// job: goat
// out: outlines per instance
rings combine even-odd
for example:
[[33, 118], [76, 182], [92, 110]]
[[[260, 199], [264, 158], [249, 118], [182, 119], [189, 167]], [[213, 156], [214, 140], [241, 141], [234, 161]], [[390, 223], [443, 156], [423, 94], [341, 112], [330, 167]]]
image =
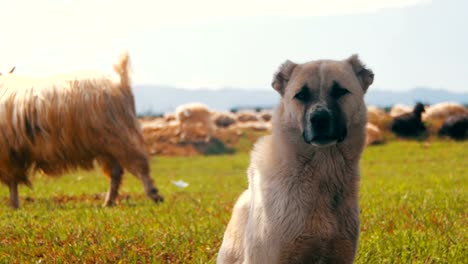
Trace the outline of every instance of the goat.
[[32, 185], [27, 176], [34, 171], [40, 171], [48, 175], [57, 176], [74, 169], [91, 169], [95, 160], [102, 166], [104, 172], [110, 179], [110, 185], [104, 205], [109, 206], [114, 204], [125, 168], [141, 180], [147, 195], [156, 202], [163, 201], [150, 176], [150, 168], [139, 123], [136, 117], [134, 98], [130, 85], [128, 53], [124, 53], [113, 67], [118, 76], [106, 74], [85, 72], [68, 74], [45, 78], [34, 78], [8, 74], [0, 76], [0, 145], [3, 149], [0, 153], [0, 181], [9, 187], [10, 195], [10, 207], [19, 208], [18, 184]]

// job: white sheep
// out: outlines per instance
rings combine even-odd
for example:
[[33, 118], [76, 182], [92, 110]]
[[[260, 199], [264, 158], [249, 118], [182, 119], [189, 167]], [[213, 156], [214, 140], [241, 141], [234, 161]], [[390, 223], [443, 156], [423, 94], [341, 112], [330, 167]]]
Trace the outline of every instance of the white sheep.
[[409, 106], [401, 104], [395, 104], [391, 109], [389, 115], [393, 118], [400, 116], [404, 114], [411, 113], [413, 110], [413, 108]]
[[441, 103], [435, 104], [428, 107], [423, 115], [423, 120], [425, 121], [432, 122], [436, 120], [444, 120], [449, 117], [451, 116], [460, 115], [464, 115], [468, 114], [468, 109], [466, 108], [462, 105], [458, 103], [452, 102], [443, 102]]
[[270, 122], [273, 116], [273, 110], [262, 110], [259, 114], [259, 115], [263, 121], [268, 122]]
[[211, 117], [211, 113], [209, 109], [206, 105], [199, 103], [190, 103], [188, 104], [180, 105], [176, 110], [176, 115], [177, 119], [180, 124], [180, 135], [181, 141], [192, 142], [197, 142], [201, 141], [208, 142], [211, 138], [213, 131]]
[[214, 124], [218, 127], [224, 127], [222, 128], [228, 127], [236, 123], [236, 117], [234, 114], [226, 112], [216, 112], [214, 113], [213, 114], [213, 119], [212, 117]]
[[383, 136], [381, 130], [375, 125], [371, 123], [367, 123], [366, 126], [366, 146], [369, 145], [382, 143], [383, 141]]
[[248, 110], [243, 110], [236, 113], [237, 117], [237, 120], [240, 122], [255, 122], [260, 121], [258, 115], [254, 111]]
[[381, 129], [386, 129], [390, 125], [392, 118], [386, 111], [382, 109], [375, 106], [368, 106], [368, 115], [367, 113], [368, 122], [371, 123], [375, 125]]

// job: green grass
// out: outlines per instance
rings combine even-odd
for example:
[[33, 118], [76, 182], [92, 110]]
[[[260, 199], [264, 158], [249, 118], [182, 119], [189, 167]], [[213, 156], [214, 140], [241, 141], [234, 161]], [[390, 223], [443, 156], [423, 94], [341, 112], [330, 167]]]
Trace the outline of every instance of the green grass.
[[[0, 186], [0, 263], [17, 263], [32, 262], [55, 263], [71, 262], [76, 263], [213, 263], [235, 199], [247, 185], [245, 173], [248, 163], [248, 153], [239, 153], [234, 155], [199, 157], [158, 157], [152, 160], [153, 177], [166, 200], [163, 204], [155, 205], [143, 195], [141, 184], [132, 175], [125, 175], [119, 204], [112, 208], [102, 208], [103, 196], [109, 183], [98, 171], [73, 173], [57, 179], [52, 179], [37, 174], [33, 179], [34, 191], [22, 186], [20, 190], [22, 209], [15, 211], [7, 207], [8, 189]], [[468, 142], [435, 141], [431, 143], [400, 141], [367, 148], [363, 156], [360, 197], [361, 215], [361, 232], [357, 263], [468, 263], [467, 240]], [[189, 187], [181, 190], [170, 182], [180, 179], [190, 183]]]

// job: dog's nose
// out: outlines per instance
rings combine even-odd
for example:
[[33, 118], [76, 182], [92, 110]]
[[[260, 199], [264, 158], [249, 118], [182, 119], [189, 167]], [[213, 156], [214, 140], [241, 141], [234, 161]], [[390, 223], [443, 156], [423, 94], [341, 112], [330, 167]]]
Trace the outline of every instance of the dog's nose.
[[311, 124], [314, 129], [318, 132], [323, 132], [328, 131], [331, 117], [329, 112], [324, 109], [320, 109], [313, 112], [310, 118]]

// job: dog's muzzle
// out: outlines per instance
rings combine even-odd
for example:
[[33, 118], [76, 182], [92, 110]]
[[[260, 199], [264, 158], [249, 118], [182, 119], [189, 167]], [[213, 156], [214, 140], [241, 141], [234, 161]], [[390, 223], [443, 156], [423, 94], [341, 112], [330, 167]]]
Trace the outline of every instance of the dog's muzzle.
[[303, 133], [303, 137], [306, 143], [315, 145], [319, 146], [323, 146], [335, 144], [340, 142], [344, 140], [347, 133], [346, 129], [341, 129], [338, 131], [337, 127], [334, 123], [334, 118], [328, 110], [324, 109], [319, 109], [311, 113], [309, 122], [308, 129], [305, 129]]

